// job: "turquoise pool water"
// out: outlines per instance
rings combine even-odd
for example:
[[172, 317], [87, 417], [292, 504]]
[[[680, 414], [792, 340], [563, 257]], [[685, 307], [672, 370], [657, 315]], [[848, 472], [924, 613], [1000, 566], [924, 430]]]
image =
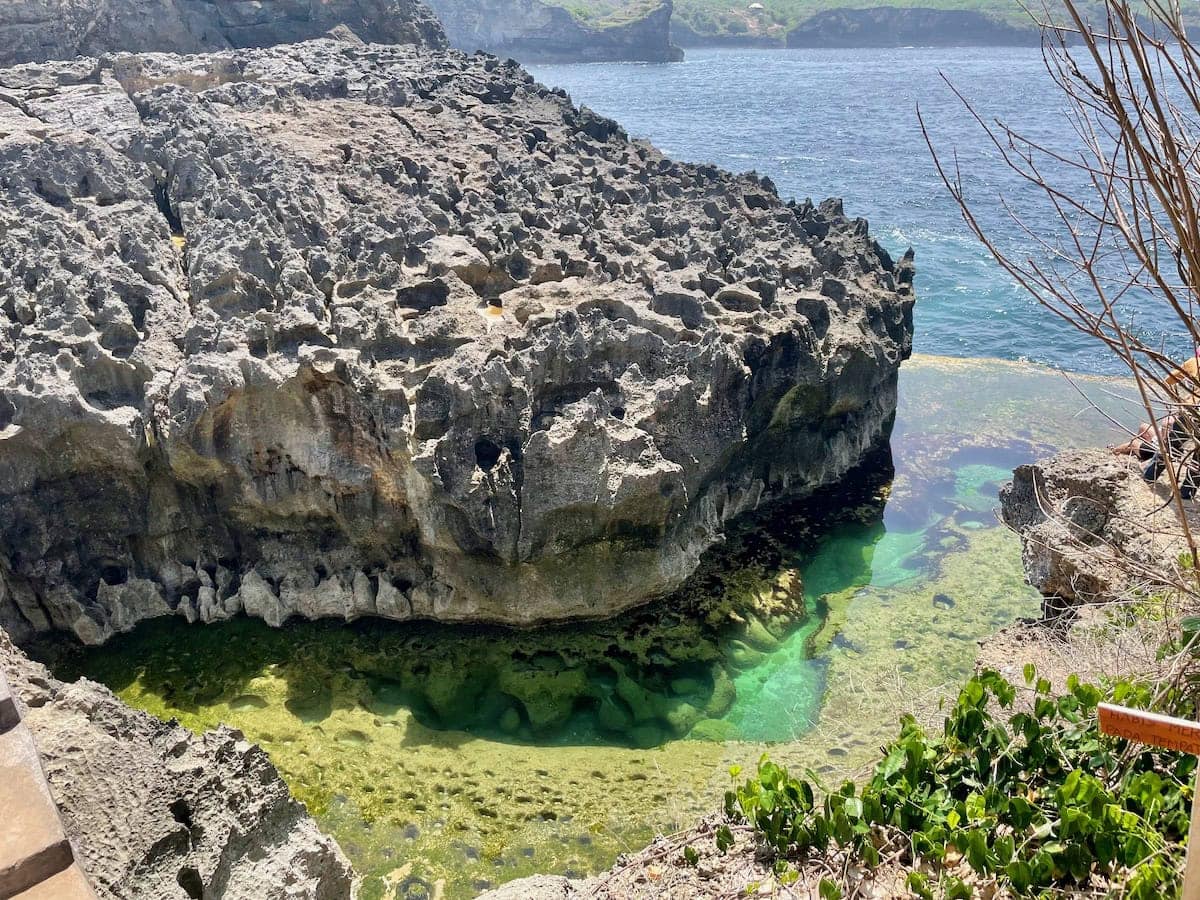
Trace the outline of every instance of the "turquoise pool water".
[[[483, 887], [536, 871], [584, 873], [609, 866], [616, 854], [711, 810], [726, 785], [728, 765], [752, 763], [765, 748], [783, 762], [835, 774], [863, 764], [894, 729], [899, 711], [950, 687], [972, 669], [977, 640], [1040, 606], [1023, 582], [1016, 539], [996, 522], [997, 491], [1014, 466], [1059, 446], [1096, 444], [1112, 436], [1102, 416], [1079, 415], [1083, 403], [1062, 378], [1047, 370], [1000, 362], [920, 358], [905, 367], [893, 450], [896, 472], [886, 495], [835, 521], [778, 521], [738, 537], [692, 595], [606, 623], [521, 633], [379, 622], [299, 623], [278, 631], [247, 619], [209, 627], [161, 620], [58, 667], [104, 681], [130, 703], [198, 730], [228, 722], [265, 747], [295, 792], [339, 840], [366, 879], [365, 897], [470, 896]], [[1085, 381], [1116, 416], [1132, 412], [1112, 396], [1113, 382]]]

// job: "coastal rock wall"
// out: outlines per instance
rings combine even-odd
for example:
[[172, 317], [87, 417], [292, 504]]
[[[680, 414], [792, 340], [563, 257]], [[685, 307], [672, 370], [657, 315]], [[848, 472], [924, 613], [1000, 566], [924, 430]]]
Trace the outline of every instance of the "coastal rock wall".
[[1040, 46], [1041, 32], [1032, 25], [1017, 25], [977, 11], [924, 8], [877, 7], [864, 9], [838, 8], [821, 11], [801, 23], [787, 34], [787, 47], [794, 48], [943, 46]]
[[643, 61], [668, 62], [682, 59], [683, 52], [671, 42], [672, 0], [664, 0], [632, 13], [624, 21], [593, 24], [583, 23], [564, 8], [535, 0], [428, 0], [440, 19], [452, 46], [468, 52], [481, 50], [503, 57], [511, 57], [526, 63], [547, 62]]
[[[177, 724], [166, 723], [125, 706], [106, 687], [87, 681], [65, 684], [16, 649], [0, 630], [0, 673], [7, 677], [33, 740], [78, 859], [99, 897], [168, 900], [217, 896], [233, 900], [349, 900], [354, 874], [334, 840], [321, 833], [302, 805], [293, 800], [265, 753], [225, 726], [196, 737]], [[61, 896], [47, 883], [44, 896]]]
[[779, 48], [783, 46], [786, 38], [784, 26], [771, 23], [767, 33], [714, 33], [696, 30], [677, 16], [674, 16], [671, 23], [671, 40], [684, 49], [710, 47], [734, 47]]
[[520, 624], [609, 615], [674, 590], [737, 515], [838, 482], [891, 432], [899, 362], [911, 352], [912, 262], [892, 260], [837, 203], [781, 203], [768, 180], [675, 162], [508, 64], [487, 57], [322, 41], [201, 56], [133, 55], [0, 71], [0, 334], [0, 623], [19, 641], [38, 631], [64, 630], [93, 645], [150, 617], [173, 614], [207, 622], [244, 612], [277, 625], [290, 616], [423, 618]]
[[384, 43], [411, 43], [440, 48], [446, 45], [445, 35], [431, 11], [418, 0], [260, 0], [105, 0], [7, 0], [0, 4], [0, 66], [120, 52], [156, 51], [186, 53], [290, 43], [320, 37], [341, 25], [350, 29], [360, 40]]

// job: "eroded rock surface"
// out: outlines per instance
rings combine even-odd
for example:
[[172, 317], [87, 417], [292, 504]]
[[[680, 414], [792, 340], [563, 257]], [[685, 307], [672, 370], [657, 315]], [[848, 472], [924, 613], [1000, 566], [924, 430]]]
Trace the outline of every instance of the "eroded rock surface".
[[265, 753], [225, 726], [197, 737], [177, 724], [163, 722], [126, 706], [105, 687], [86, 680], [64, 684], [13, 646], [6, 634], [0, 630], [0, 665], [19, 703], [76, 854], [99, 897], [165, 900], [205, 897], [244, 898], [248, 900], [340, 900], [351, 897], [353, 872], [334, 840], [321, 833], [302, 805], [294, 801]]
[[451, 46], [467, 51], [482, 50], [503, 57], [512, 57], [524, 62], [636, 61], [665, 62], [682, 60], [684, 52], [671, 41], [672, 0], [651, 3], [641, 9], [634, 3], [617, 11], [614, 18], [584, 23], [566, 9], [540, 0], [428, 0], [442, 23]]
[[335, 31], [357, 40], [387, 43], [411, 43], [434, 47], [446, 47], [446, 39], [438, 20], [420, 0], [264, 0], [250, 3], [243, 0], [105, 0], [6, 0], [0, 4], [0, 66], [120, 52], [150, 51], [192, 53], [239, 47], [259, 47], [308, 40]]
[[483, 620], [520, 624], [609, 615], [678, 587], [733, 516], [837, 482], [890, 434], [898, 366], [911, 347], [912, 264], [893, 261], [837, 203], [781, 203], [768, 180], [674, 162], [509, 64], [481, 56], [323, 41], [197, 56], [136, 55], [0, 70], [0, 340], [0, 622], [17, 638], [56, 628], [95, 644], [145, 618], [174, 613], [205, 622], [244, 612], [277, 624], [292, 615]]
[[[1073, 604], [1114, 599], [1133, 584], [1153, 585], [1153, 572], [1170, 570], [1187, 546], [1165, 483], [1152, 485], [1144, 480], [1139, 465], [1128, 457], [1116, 456], [1103, 449], [1064, 452], [1034, 464], [1017, 467], [1013, 480], [1000, 493], [1002, 519], [1022, 537], [1024, 567], [1031, 585], [1047, 597]], [[1192, 533], [1200, 524], [1191, 502], [1187, 504]]]

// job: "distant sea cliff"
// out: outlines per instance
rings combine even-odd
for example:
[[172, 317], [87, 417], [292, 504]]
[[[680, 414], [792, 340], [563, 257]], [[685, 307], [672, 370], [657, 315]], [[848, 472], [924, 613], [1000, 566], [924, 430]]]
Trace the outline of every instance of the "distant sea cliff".
[[642, 10], [633, 10], [622, 20], [601, 20], [593, 24], [581, 21], [565, 9], [536, 0], [429, 0], [429, 5], [442, 22], [451, 45], [468, 52], [482, 50], [503, 57], [511, 57], [525, 63], [622, 61], [668, 62], [682, 60], [684, 52], [672, 43], [670, 33], [672, 2], [667, 0]]
[[867, 9], [840, 8], [820, 12], [803, 22], [787, 34], [786, 46], [790, 48], [832, 48], [930, 46], [1037, 46], [1041, 40], [1041, 33], [1034, 25], [1020, 26], [976, 11], [911, 8], [878, 7]]

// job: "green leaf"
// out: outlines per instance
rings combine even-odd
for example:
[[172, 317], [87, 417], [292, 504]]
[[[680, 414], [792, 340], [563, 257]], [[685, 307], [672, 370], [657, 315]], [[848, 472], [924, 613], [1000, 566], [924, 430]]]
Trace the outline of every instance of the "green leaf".
[[880, 773], [884, 780], [891, 780], [904, 766], [906, 754], [902, 747], [897, 746], [892, 748], [886, 757], [880, 769]]
[[920, 898], [920, 900], [933, 900], [934, 895], [927, 876], [919, 872], [910, 872], [906, 880], [906, 887]]
[[841, 900], [843, 895], [841, 889], [831, 880], [827, 878], [823, 878], [819, 884], [819, 892], [820, 900]]

